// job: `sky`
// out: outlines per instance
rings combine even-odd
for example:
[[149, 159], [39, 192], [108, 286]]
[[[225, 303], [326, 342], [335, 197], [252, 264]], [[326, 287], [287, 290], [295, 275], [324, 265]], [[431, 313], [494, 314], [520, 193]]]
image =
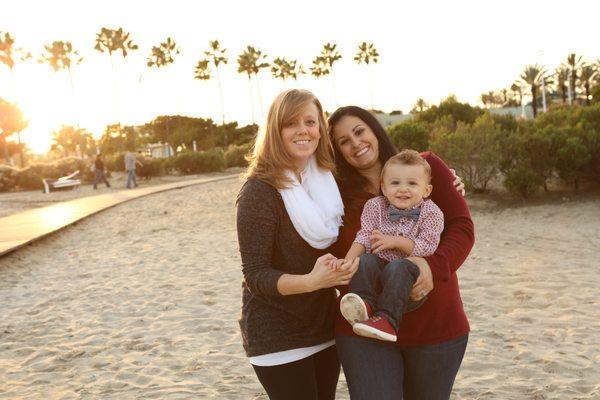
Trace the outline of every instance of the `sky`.
[[[314, 92], [328, 111], [350, 104], [387, 111], [398, 110], [409, 112], [418, 97], [435, 104], [452, 93], [461, 101], [478, 104], [481, 93], [510, 87], [528, 64], [542, 64], [551, 72], [573, 51], [592, 63], [600, 58], [596, 27], [600, 3], [593, 1], [513, 1], [493, 2], [464, 0], [404, 2], [368, 0], [282, 2], [278, 1], [121, 1], [106, 0], [101, 3], [62, 0], [46, 1], [21, 0], [4, 4], [0, 13], [0, 32], [9, 32], [16, 40], [16, 46], [31, 52], [34, 60], [16, 65], [13, 78], [5, 66], [0, 64], [0, 97], [18, 103], [30, 125], [21, 137], [34, 152], [44, 152], [50, 147], [52, 132], [64, 124], [77, 124], [100, 137], [108, 123], [143, 124], [160, 115], [184, 115], [222, 120], [217, 80], [201, 81], [193, 79], [195, 66], [211, 40], [220, 40], [230, 61], [219, 71], [223, 88], [226, 121], [237, 121], [242, 125], [253, 122], [252, 111], [254, 106], [256, 123], [263, 124], [270, 102], [281, 91], [289, 87], [302, 87]], [[237, 73], [237, 56], [250, 44], [267, 55], [267, 62], [279, 57], [297, 59], [307, 70], [326, 42], [336, 43], [343, 58], [334, 65], [333, 75], [319, 79], [309, 76], [285, 83], [272, 77], [269, 68], [260, 73], [256, 82], [249, 82], [247, 75]], [[56, 40], [70, 41], [83, 58], [83, 63], [73, 67], [73, 91], [66, 72], [54, 73], [48, 65], [36, 63], [46, 45]], [[115, 29], [123, 27], [139, 47], [124, 60], [117, 55], [113, 75], [108, 54], [94, 51], [95, 37], [102, 27]], [[145, 66], [150, 50], [168, 37], [172, 37], [181, 49], [173, 64], [159, 69]], [[379, 63], [367, 67], [353, 62], [359, 42], [373, 42], [380, 55]]]

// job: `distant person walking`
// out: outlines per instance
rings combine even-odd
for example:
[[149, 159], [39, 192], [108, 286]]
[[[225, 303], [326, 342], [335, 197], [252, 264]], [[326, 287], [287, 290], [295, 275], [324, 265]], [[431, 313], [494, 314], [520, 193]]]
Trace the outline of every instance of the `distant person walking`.
[[127, 180], [126, 187], [129, 189], [133, 187], [134, 188], [138, 187], [135, 174], [136, 164], [143, 167], [143, 165], [140, 161], [136, 160], [136, 155], [132, 152], [127, 152], [125, 156], [124, 155], [125, 168], [127, 172]]
[[97, 184], [103, 182], [106, 184], [106, 187], [111, 187], [106, 177], [104, 163], [102, 159], [102, 155], [100, 152], [96, 157], [94, 162], [95, 180], [94, 178], [93, 189], [96, 190], [97, 188]]

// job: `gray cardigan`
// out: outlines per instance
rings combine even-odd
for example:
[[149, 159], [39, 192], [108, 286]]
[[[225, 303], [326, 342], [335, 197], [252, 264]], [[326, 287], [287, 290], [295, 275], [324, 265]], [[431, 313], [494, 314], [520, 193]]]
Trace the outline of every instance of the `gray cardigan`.
[[254, 356], [315, 345], [331, 340], [334, 336], [334, 321], [336, 301], [333, 288], [319, 290], [315, 292], [283, 296], [277, 291], [277, 280], [284, 274], [306, 274], [311, 271], [317, 259], [328, 251], [313, 248], [305, 242], [295, 229], [287, 213], [282, 199], [277, 189], [264, 182], [252, 178], [243, 184], [237, 199], [237, 228], [244, 280], [242, 284], [242, 310], [240, 324], [244, 348], [248, 356]]

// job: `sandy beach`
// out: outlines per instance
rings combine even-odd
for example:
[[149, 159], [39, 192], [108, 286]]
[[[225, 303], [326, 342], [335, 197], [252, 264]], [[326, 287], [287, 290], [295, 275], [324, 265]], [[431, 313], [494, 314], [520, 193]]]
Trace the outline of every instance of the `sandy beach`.
[[[119, 205], [0, 259], [0, 398], [13, 399], [205, 399], [267, 399], [243, 353], [237, 321], [241, 300], [241, 274], [235, 226], [235, 196], [241, 184], [237, 179], [159, 193]], [[600, 199], [596, 197], [577, 201], [557, 201], [531, 205], [499, 206], [489, 200], [471, 199], [478, 243], [459, 272], [463, 299], [472, 329], [467, 352], [454, 389], [452, 399], [600, 399], [600, 307], [597, 299], [600, 279], [596, 266], [600, 257]], [[349, 399], [343, 375], [338, 386], [338, 399]]]

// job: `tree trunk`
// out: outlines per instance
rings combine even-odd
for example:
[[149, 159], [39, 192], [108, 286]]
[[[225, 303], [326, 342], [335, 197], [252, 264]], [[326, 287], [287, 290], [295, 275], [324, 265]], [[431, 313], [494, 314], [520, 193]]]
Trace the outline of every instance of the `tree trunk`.
[[253, 124], [256, 124], [255, 113], [253, 99], [252, 84], [251, 79], [251, 75], [249, 74], [248, 73], [249, 81], [250, 94], [251, 106], [252, 118]]
[[218, 87], [219, 89], [220, 99], [221, 111], [222, 119], [222, 123], [224, 139], [224, 147], [227, 147], [228, 143], [227, 131], [225, 128], [225, 124], [224, 105], [223, 94], [219, 76], [218, 67], [216, 67], [216, 71]]
[[4, 136], [0, 136], [0, 144], [2, 144], [4, 155], [5, 161], [7, 165], [12, 165], [11, 162], [7, 144], [6, 137]]
[[20, 167], [22, 168], [24, 167], [23, 152], [21, 144], [20, 136], [20, 132], [17, 132], [17, 136], [19, 151], [19, 155]]
[[536, 118], [537, 114], [537, 96], [536, 89], [535, 85], [532, 85], [531, 89], [532, 97], [532, 101], [533, 117]]
[[586, 101], [586, 105], [589, 106], [590, 104], [590, 87], [589, 82], [587, 82], [585, 83]]

